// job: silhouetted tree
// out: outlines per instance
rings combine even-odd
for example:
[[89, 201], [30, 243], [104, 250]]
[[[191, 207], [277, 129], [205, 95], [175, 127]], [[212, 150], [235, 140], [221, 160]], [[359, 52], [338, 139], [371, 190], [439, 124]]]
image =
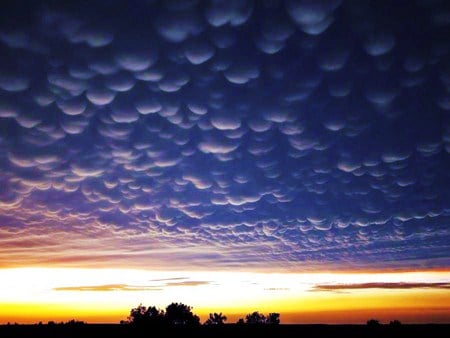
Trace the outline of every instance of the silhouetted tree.
[[245, 324], [244, 319], [243, 318], [239, 318], [237, 322], [236, 323], [236, 324], [241, 325]]
[[141, 304], [136, 308], [134, 308], [130, 311], [129, 322], [136, 325], [162, 325], [165, 319], [164, 315], [164, 311], [160, 310], [153, 306], [147, 308]]
[[146, 313], [145, 311], [145, 316], [147, 319], [149, 323], [154, 324], [160, 325], [164, 323], [165, 319], [165, 315], [164, 311], [156, 308], [157, 307], [152, 306], [150, 307], [148, 307]]
[[276, 325], [280, 324], [280, 314], [278, 313], [269, 313], [267, 317], [266, 318], [266, 324]]
[[186, 305], [181, 303], [172, 303], [166, 307], [165, 317], [167, 322], [171, 325], [185, 325], [194, 326], [200, 324], [200, 318], [192, 312], [192, 307]]
[[256, 311], [252, 313], [247, 315], [246, 318], [246, 323], [249, 324], [264, 324], [266, 323], [266, 319], [264, 315], [259, 313], [260, 312]]
[[80, 321], [73, 319], [70, 320], [65, 323], [62, 323], [62, 324], [70, 326], [80, 326], [85, 324], [85, 322], [84, 321]]
[[141, 304], [139, 306], [130, 310], [130, 314], [128, 318], [129, 318], [129, 322], [133, 324], [143, 324], [145, 321], [145, 317], [146, 307]]
[[366, 324], [367, 324], [367, 326], [373, 327], [377, 327], [381, 325], [379, 321], [380, 320], [373, 319], [369, 319], [371, 320], [368, 320]]
[[401, 322], [398, 320], [392, 320], [394, 321], [390, 321], [389, 325], [393, 327], [397, 327], [401, 326]]
[[209, 320], [208, 318], [205, 322], [205, 325], [222, 325], [227, 319], [227, 317], [221, 313], [210, 313], [209, 316]]

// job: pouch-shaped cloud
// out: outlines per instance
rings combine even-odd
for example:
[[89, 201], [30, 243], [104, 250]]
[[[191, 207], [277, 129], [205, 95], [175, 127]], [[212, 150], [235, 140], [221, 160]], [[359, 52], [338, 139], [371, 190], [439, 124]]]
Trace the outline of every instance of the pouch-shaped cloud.
[[132, 76], [126, 73], [115, 73], [117, 74], [110, 75], [106, 77], [105, 78], [105, 86], [111, 90], [113, 91], [120, 92], [126, 92], [130, 90], [134, 87], [135, 83], [135, 81]]
[[338, 118], [332, 117], [332, 118], [328, 120], [323, 122], [324, 127], [331, 131], [337, 131], [342, 130], [345, 126], [346, 124], [344, 120]]
[[227, 154], [236, 150], [240, 145], [236, 142], [228, 139], [208, 138], [198, 144], [198, 149], [204, 153], [219, 154]]
[[[447, 65], [449, 38], [445, 18], [446, 9], [436, 3], [400, 5], [394, 2], [323, 0], [249, 1], [141, 1], [133, 11], [126, 2], [93, 1], [93, 6], [64, 5], [39, 0], [27, 9], [27, 23], [22, 17], [0, 23], [0, 266], [75, 264], [79, 266], [100, 264], [152, 268], [202, 269], [211, 267], [257, 269], [288, 268], [314, 270], [448, 268], [450, 260], [449, 191], [450, 128], [448, 119], [450, 74]], [[126, 289], [133, 286], [119, 282], [98, 287], [105, 290]], [[31, 245], [9, 249], [18, 236]], [[12, 9], [7, 2], [1, 8], [7, 17]], [[88, 283], [83, 290], [97, 287]]]
[[275, 54], [279, 52], [285, 45], [284, 41], [280, 41], [268, 40], [262, 37], [258, 37], [255, 41], [256, 46], [263, 52], [267, 53], [268, 54]]
[[394, 48], [396, 41], [394, 35], [389, 33], [371, 33], [367, 38], [364, 44], [365, 51], [372, 56], [378, 56], [383, 55], [389, 52]]
[[212, 125], [216, 128], [220, 130], [233, 130], [237, 129], [241, 126], [241, 122], [240, 119], [234, 116], [223, 114], [219, 115], [215, 115], [210, 118], [210, 121]]
[[318, 62], [321, 69], [325, 71], [337, 71], [343, 69], [346, 64], [349, 56], [349, 52], [346, 47], [341, 47], [341, 49], [336, 49], [326, 50], [320, 57]]
[[125, 70], [136, 72], [145, 70], [155, 63], [157, 59], [157, 53], [155, 49], [150, 50], [134, 51], [125, 51], [121, 52], [116, 55], [115, 59], [119, 66]]
[[110, 115], [113, 120], [118, 123], [129, 123], [137, 121], [139, 118], [139, 114], [135, 107], [130, 103], [126, 102], [123, 98], [121, 101], [116, 100], [110, 110]]
[[302, 29], [306, 33], [316, 35], [323, 33], [329, 26], [332, 22], [332, 15], [334, 10], [340, 6], [341, 2], [340, 0], [320, 0], [316, 1], [310, 0], [288, 0], [286, 3], [286, 8], [289, 15]]
[[14, 76], [6, 74], [0, 70], [0, 89], [1, 89], [8, 92], [18, 92], [23, 91], [29, 88], [30, 81], [26, 77], [18, 75]]
[[253, 203], [258, 202], [261, 198], [262, 196], [257, 194], [255, 195], [244, 195], [241, 194], [237, 195], [230, 195], [226, 197], [227, 202], [232, 205], [237, 206], [243, 205], [249, 203]]
[[337, 164], [337, 168], [345, 172], [352, 172], [360, 168], [361, 166], [362, 165], [358, 162], [350, 159], [341, 159]]
[[254, 131], [255, 132], [263, 132], [267, 131], [271, 128], [272, 124], [271, 121], [267, 121], [262, 119], [252, 119], [247, 122], [250, 129]]
[[0, 101], [0, 117], [5, 118], [13, 118], [17, 116], [19, 112], [19, 108], [5, 101]]
[[189, 77], [187, 74], [183, 73], [171, 73], [166, 76], [158, 82], [158, 86], [161, 91], [169, 93], [178, 91], [189, 82]]
[[388, 163], [392, 163], [405, 160], [407, 159], [411, 156], [411, 152], [407, 149], [399, 149], [397, 150], [391, 150], [387, 151], [382, 154], [382, 158], [383, 162]]
[[395, 98], [398, 94], [398, 90], [394, 87], [385, 83], [376, 83], [369, 85], [366, 91], [366, 98], [372, 103], [382, 106], [390, 104]]
[[183, 177], [183, 179], [193, 184], [197, 189], [201, 189], [201, 190], [210, 188], [212, 185], [212, 184], [209, 180], [198, 175], [192, 174], [184, 174]]
[[212, 58], [215, 52], [214, 48], [206, 42], [202, 41], [192, 41], [187, 44], [185, 48], [185, 52], [184, 53], [186, 57], [192, 64], [197, 65], [201, 64], [207, 61]]
[[72, 164], [71, 169], [72, 173], [76, 175], [84, 178], [85, 177], [97, 177], [101, 175], [105, 170], [106, 169], [96, 167], [83, 165], [79, 164]]
[[239, 65], [234, 65], [227, 69], [224, 73], [225, 78], [230, 82], [236, 84], [244, 84], [250, 81], [250, 80], [258, 78], [259, 74], [259, 70], [255, 65], [245, 64]]
[[162, 109], [162, 105], [160, 104], [156, 98], [147, 97], [141, 99], [136, 102], [136, 108], [138, 112], [144, 115], [150, 114], [152, 113], [156, 113]]
[[104, 47], [108, 45], [113, 41], [114, 37], [112, 33], [105, 30], [100, 30], [93, 27], [83, 27], [74, 37], [73, 42], [85, 42], [91, 47], [97, 48]]
[[82, 114], [85, 110], [87, 105], [86, 106], [86, 102], [83, 99], [79, 98], [73, 98], [69, 99], [62, 99], [57, 101], [57, 104], [61, 111], [68, 115], [75, 116], [73, 115], [78, 115]]
[[166, 40], [173, 43], [178, 43], [186, 40], [188, 37], [198, 35], [203, 29], [199, 14], [189, 9], [184, 10], [174, 11], [175, 10], [161, 12], [159, 17], [154, 21], [158, 33]]
[[200, 115], [205, 115], [208, 111], [207, 107], [203, 105], [196, 102], [191, 102], [187, 104], [187, 108], [195, 114]]
[[74, 135], [82, 133], [87, 127], [89, 124], [89, 120], [80, 116], [61, 116], [60, 119], [60, 125], [62, 129], [63, 129], [65, 133]]
[[42, 119], [36, 114], [32, 114], [28, 112], [29, 113], [23, 113], [17, 116], [15, 120], [21, 127], [29, 129], [35, 127], [41, 123]]
[[241, 1], [237, 0], [219, 0], [217, 1], [212, 1], [207, 7], [205, 11], [205, 15], [207, 20], [211, 25], [215, 27], [219, 27], [224, 25], [229, 24], [233, 26], [238, 26], [244, 24], [250, 17], [252, 13], [253, 9], [252, 1], [245, 0]]
[[93, 89], [89, 89], [86, 93], [86, 97], [92, 104], [101, 106], [109, 104], [114, 100], [116, 93], [110, 90], [102, 88], [91, 88]]

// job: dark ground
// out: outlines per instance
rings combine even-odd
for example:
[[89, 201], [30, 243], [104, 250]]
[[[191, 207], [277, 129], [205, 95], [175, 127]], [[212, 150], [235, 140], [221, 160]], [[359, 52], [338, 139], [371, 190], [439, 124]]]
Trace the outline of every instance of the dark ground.
[[231, 324], [220, 326], [202, 326], [195, 328], [174, 327], [170, 328], [141, 328], [128, 325], [104, 324], [87, 324], [83, 325], [0, 325], [0, 338], [86, 338], [90, 337], [117, 338], [134, 337], [138, 338], [151, 337], [157, 338], [182, 337], [190, 338], [229, 337], [233, 338], [248, 337], [300, 337], [314, 338], [339, 337], [347, 338], [356, 337], [441, 337], [450, 338], [450, 324], [404, 325], [397, 327], [382, 325], [378, 327], [371, 327], [364, 325], [280, 325], [276, 326], [264, 325], [237, 325]]

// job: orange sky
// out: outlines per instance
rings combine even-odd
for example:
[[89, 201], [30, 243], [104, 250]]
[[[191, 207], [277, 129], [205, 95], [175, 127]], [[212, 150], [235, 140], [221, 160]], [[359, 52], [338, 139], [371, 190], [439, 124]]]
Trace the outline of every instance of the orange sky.
[[155, 305], [162, 308], [174, 301], [183, 302], [194, 307], [194, 311], [204, 320], [209, 312], [224, 312], [232, 323], [247, 313], [257, 310], [264, 313], [280, 311], [282, 323], [363, 323], [370, 318], [376, 318], [384, 322], [395, 319], [405, 322], [450, 322], [450, 271], [434, 271], [387, 273], [256, 273], [212, 271], [174, 271], [170, 272], [120, 269], [63, 269], [21, 268], [21, 269], [0, 269], [0, 323], [12, 322], [29, 323], [75, 319], [90, 322], [107, 322], [116, 323], [127, 317], [130, 309], [141, 303], [145, 305]]

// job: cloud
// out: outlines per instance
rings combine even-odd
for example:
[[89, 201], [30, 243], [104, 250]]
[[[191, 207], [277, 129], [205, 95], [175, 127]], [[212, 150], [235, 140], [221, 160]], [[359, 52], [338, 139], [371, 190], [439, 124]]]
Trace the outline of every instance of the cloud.
[[182, 10], [168, 10], [161, 12], [159, 17], [155, 21], [155, 25], [158, 33], [166, 40], [172, 43], [179, 43], [184, 41], [191, 36], [199, 34], [204, 29], [199, 14], [189, 8]]
[[198, 189], [202, 190], [210, 188], [212, 185], [212, 183], [208, 180], [198, 175], [192, 174], [184, 174], [183, 177], [183, 179], [191, 183]]
[[146, 291], [162, 291], [168, 287], [193, 287], [203, 285], [207, 285], [211, 283], [208, 281], [193, 281], [189, 280], [177, 281], [172, 281], [175, 279], [165, 279], [161, 280], [152, 280], [158, 282], [162, 281], [164, 283], [153, 285], [147, 285], [149, 286], [141, 285], [117, 284], [91, 285], [75, 286], [65, 286], [57, 287], [53, 288], [54, 291], [58, 291], [97, 292], [104, 292], [127, 291], [135, 291], [139, 292]]
[[337, 0], [324, 0], [316, 1], [302, 0], [298, 1], [290, 0], [286, 2], [286, 8], [290, 16], [296, 24], [298, 24], [304, 32], [313, 35], [318, 35], [323, 33], [330, 26], [333, 21], [333, 11], [340, 6], [341, 1]]
[[96, 177], [101, 175], [105, 170], [102, 168], [97, 168], [85, 167], [78, 165], [73, 164], [71, 169], [74, 174], [79, 176], [82, 177]]
[[239, 144], [230, 140], [225, 139], [219, 140], [221, 139], [211, 139], [213, 138], [206, 140], [199, 143], [198, 146], [199, 150], [204, 153], [209, 154], [227, 154], [234, 151], [235, 150], [239, 147]]
[[372, 56], [378, 56], [386, 54], [390, 52], [394, 47], [396, 42], [394, 34], [376, 32], [378, 33], [373, 33], [368, 36], [364, 44], [365, 51]]
[[377, 282], [373, 283], [337, 284], [327, 284], [315, 285], [311, 291], [338, 291], [342, 290], [345, 291], [354, 290], [377, 289], [442, 289], [450, 289], [450, 283], [446, 282], [436, 282], [432, 283], [424, 282], [396, 282], [392, 283], [386, 282]]
[[251, 1], [237, 1], [234, 0], [230, 1], [214, 1], [210, 3], [205, 10], [205, 15], [209, 24], [215, 27], [219, 27], [224, 25], [229, 24], [233, 26], [238, 26], [244, 24], [250, 17], [252, 13], [253, 6]]
[[114, 99], [116, 94], [112, 91], [102, 88], [91, 88], [93, 89], [89, 89], [86, 93], [86, 97], [92, 104], [101, 106], [110, 104]]
[[181, 281], [179, 282], [170, 282], [166, 283], [165, 287], [183, 287], [188, 286], [188, 287], [205, 285], [209, 285], [211, 283], [208, 281]]
[[21, 76], [13, 76], [5, 74], [0, 74], [0, 89], [1, 89], [8, 92], [19, 92], [28, 89], [30, 80], [25, 77]]
[[155, 49], [151, 49], [146, 51], [132, 52], [126, 51], [128, 52], [122, 52], [117, 54], [115, 58], [119, 66], [125, 70], [133, 72], [143, 71], [147, 69], [156, 62], [157, 58], [157, 53]]
[[245, 64], [237, 64], [239, 65], [234, 65], [229, 68], [224, 73], [225, 78], [230, 82], [234, 84], [238, 84], [240, 85], [245, 84], [251, 80], [259, 77], [259, 71], [255, 65]]
[[68, 115], [69, 115], [73, 116], [82, 114], [85, 110], [86, 108], [86, 104], [84, 100], [74, 99], [70, 99], [66, 100], [62, 100], [56, 102], [61, 111]]
[[215, 53], [215, 51], [213, 47], [207, 43], [202, 41], [196, 41], [194, 42], [190, 42], [186, 47], [184, 52], [186, 57], [191, 63], [195, 65], [199, 65], [207, 61], [212, 58]]
[[233, 130], [237, 129], [241, 126], [241, 122], [240, 119], [232, 116], [212, 116], [210, 120], [211, 124], [216, 128], [220, 130]]
[[145, 115], [153, 113], [156, 113], [162, 109], [162, 105], [155, 99], [148, 98], [144, 98], [136, 102], [136, 108], [141, 114]]
[[[450, 130], [447, 116], [450, 75], [446, 65], [446, 25], [439, 6], [430, 3], [427, 11], [413, 3], [402, 14], [394, 4], [347, 2], [333, 0], [268, 2], [240, 1], [145, 1], [132, 11], [123, 3], [111, 5], [95, 0], [91, 6], [61, 6], [38, 0], [29, 10], [30, 21], [4, 21], [0, 26], [1, 63], [0, 79], [0, 265], [127, 266], [153, 268], [228, 268], [306, 270], [447, 268], [449, 264], [449, 173]], [[6, 4], [2, 10], [7, 16], [15, 12]], [[400, 27], [415, 27], [419, 21], [421, 28], [404, 31]], [[118, 283], [113, 287], [135, 287]]]
[[110, 32], [106, 30], [99, 30], [94, 27], [82, 27], [71, 36], [71, 42], [78, 43], [83, 42], [87, 44], [91, 47], [96, 48], [104, 47], [112, 43], [114, 39], [114, 35]]
[[117, 92], [126, 92], [130, 90], [134, 87], [135, 83], [135, 81], [131, 75], [127, 73], [123, 72], [120, 72], [109, 75], [105, 78], [105, 86], [111, 90]]
[[103, 285], [83, 286], [77, 286], [57, 287], [52, 290], [59, 291], [79, 291], [97, 292], [126, 291], [160, 291], [163, 289], [159, 288], [142, 286], [138, 286], [123, 284], [107, 284]]

